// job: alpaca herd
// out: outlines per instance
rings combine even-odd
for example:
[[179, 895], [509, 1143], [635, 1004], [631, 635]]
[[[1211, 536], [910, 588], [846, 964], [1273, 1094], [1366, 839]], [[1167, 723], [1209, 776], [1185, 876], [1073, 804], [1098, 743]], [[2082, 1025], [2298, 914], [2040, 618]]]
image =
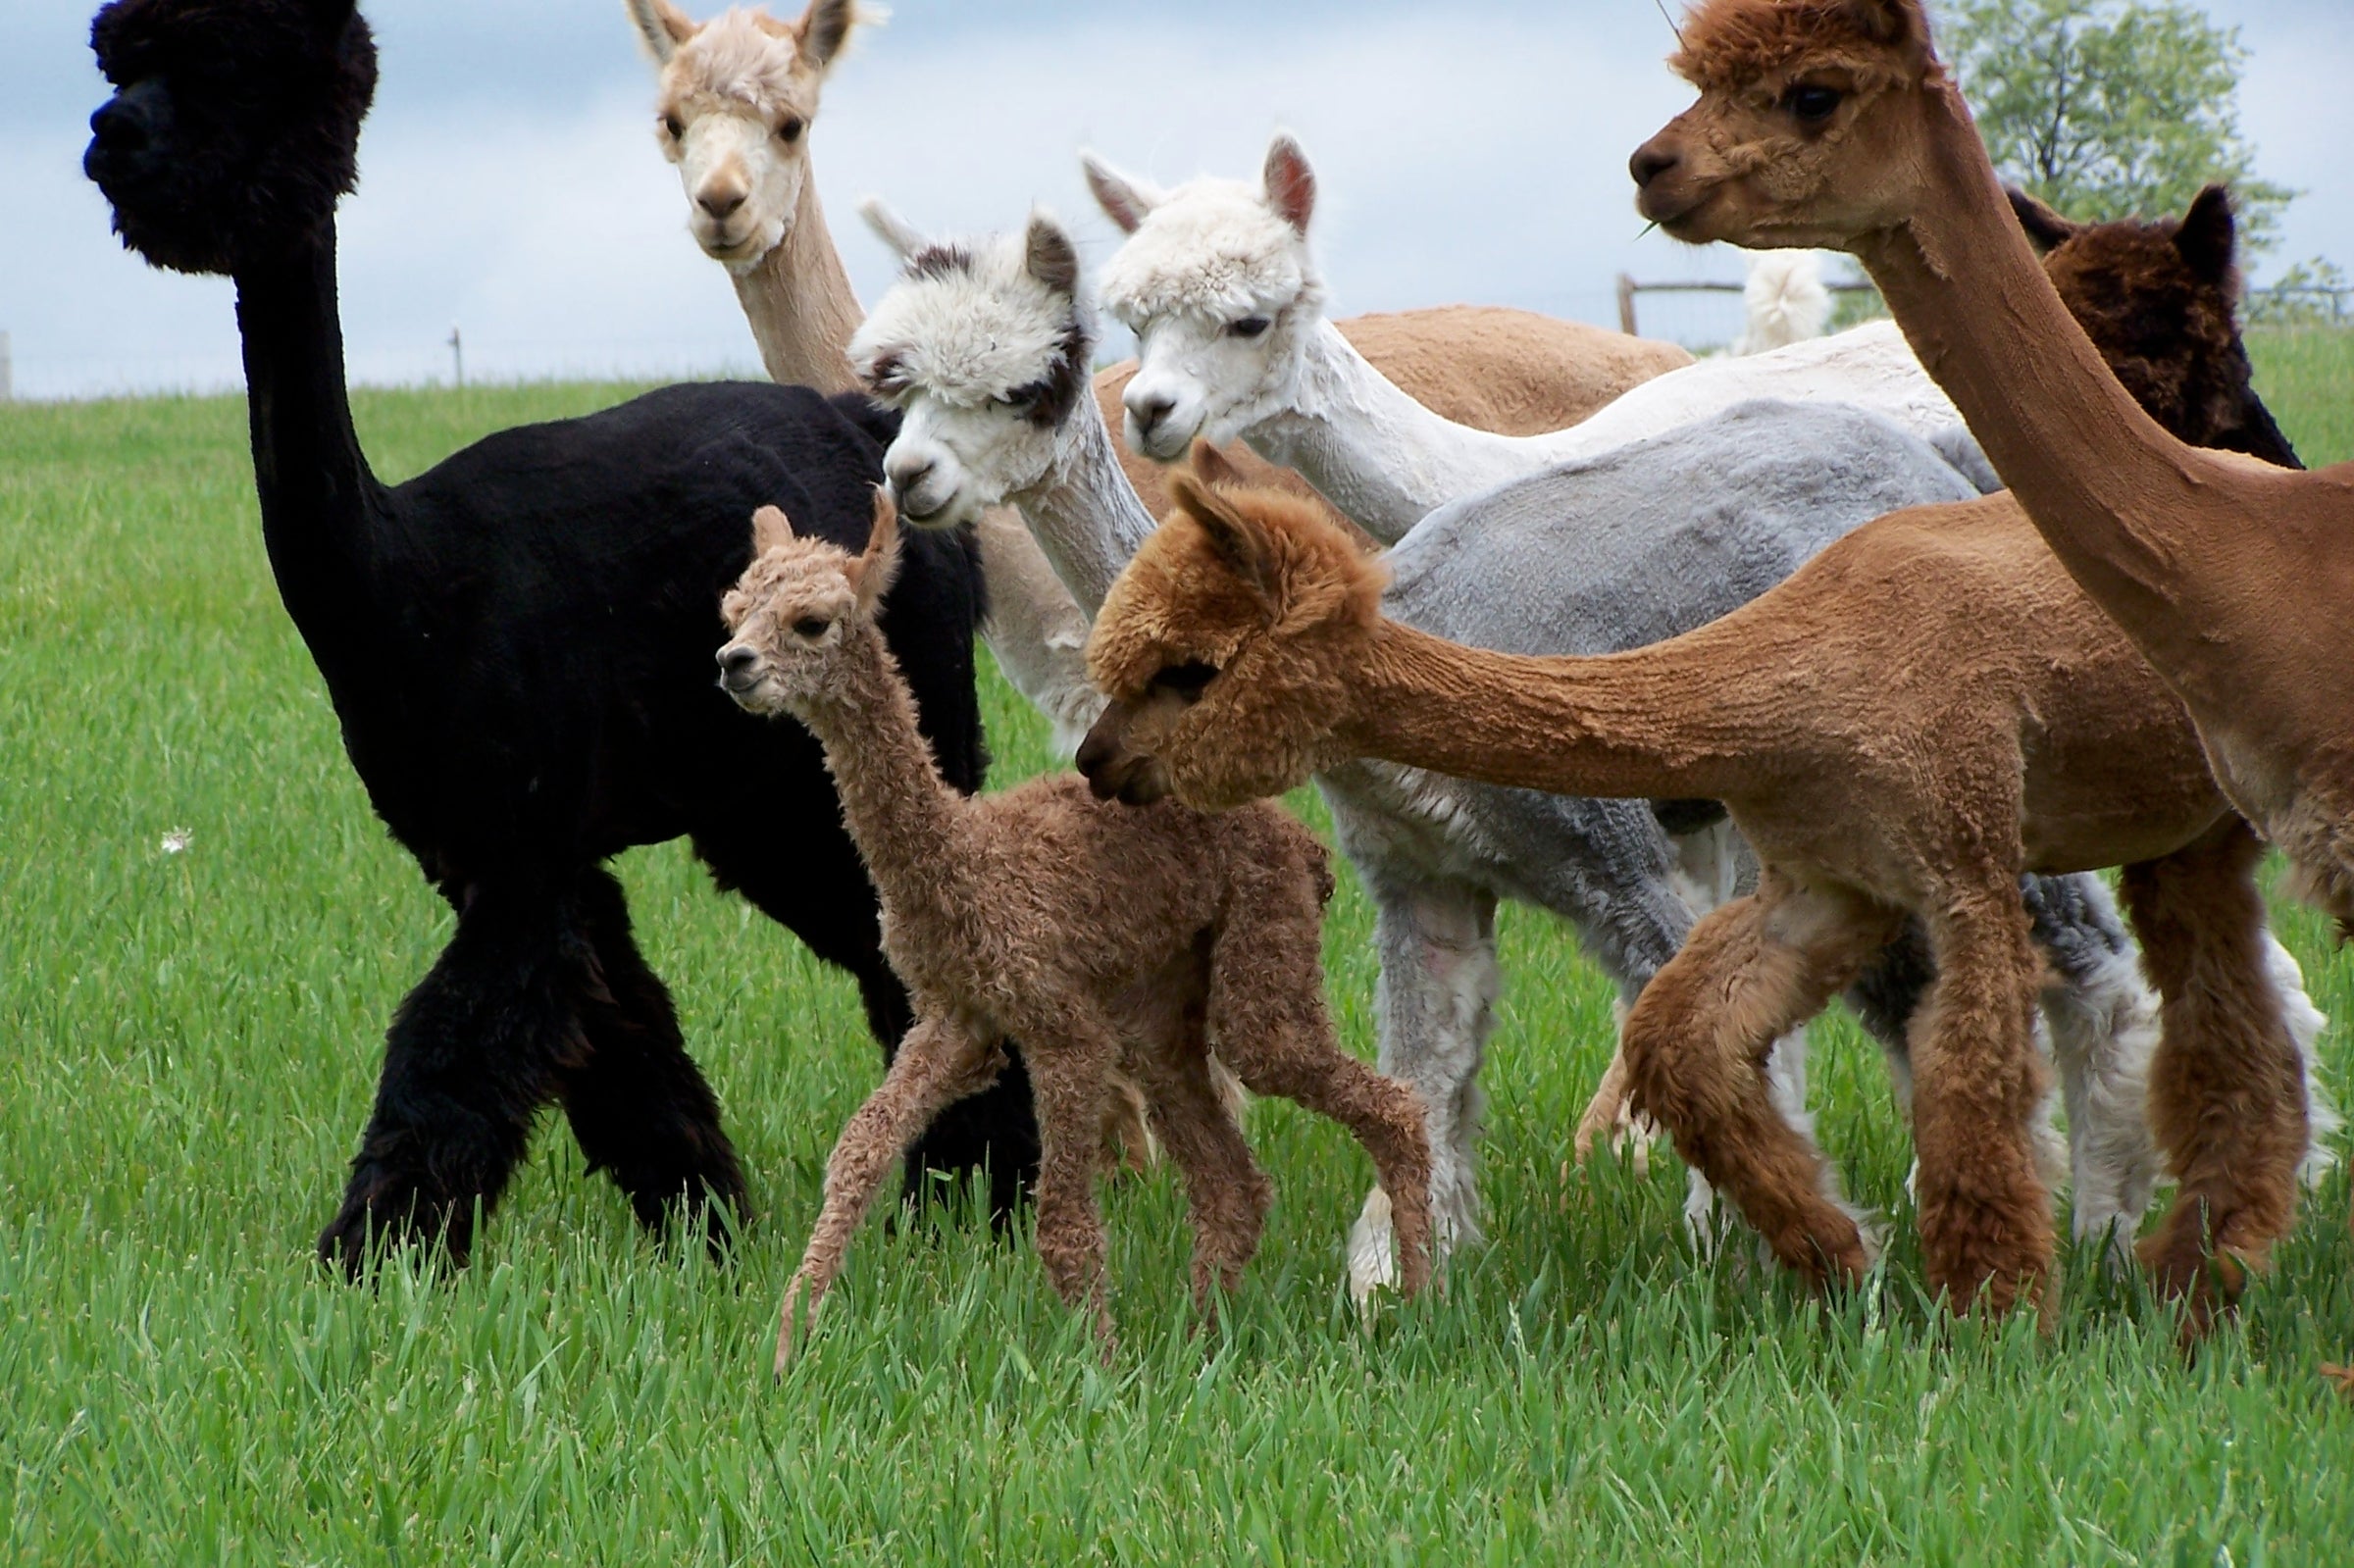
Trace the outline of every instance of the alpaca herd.
[[[1884, 1046], [1919, 1155], [1913, 1186], [1926, 1286], [1958, 1311], [2041, 1310], [2053, 1293], [2059, 1182], [2078, 1243], [2178, 1302], [2184, 1335], [2204, 1333], [2265, 1266], [2337, 1123], [2313, 1077], [2321, 1016], [2268, 923], [2255, 873], [2269, 839], [2312, 901], [2354, 932], [2354, 707], [2330, 633], [2354, 587], [2354, 467], [2305, 473], [2256, 393], [2236, 324], [2235, 221], [2221, 188], [2174, 218], [2080, 227], [1999, 184], [1916, 0], [1700, 0], [1669, 62], [1701, 97], [1632, 157], [1639, 210], [1678, 238], [1754, 246], [1750, 330], [1724, 359], [1515, 311], [1454, 307], [1332, 323], [1312, 232], [1319, 181], [1301, 144], [1277, 135], [1256, 177], [1158, 187], [1084, 153], [1087, 184], [1123, 238], [1091, 286], [1069, 232], [1043, 212], [995, 236], [932, 237], [874, 200], [861, 210], [901, 270], [869, 315], [820, 211], [809, 149], [824, 85], [865, 21], [853, 0], [692, 20], [667, 0], [624, 0], [657, 76], [656, 138], [680, 173], [693, 240], [728, 271], [772, 381], [673, 386], [590, 417], [498, 432], [400, 486], [371, 475], [346, 401], [335, 287], [335, 205], [353, 187], [376, 50], [351, 0], [112, 0], [91, 38], [110, 84], [85, 162], [126, 243], [157, 266], [234, 279], [265, 545], [375, 810], [456, 913], [456, 934], [391, 1019], [375, 1109], [320, 1254], [356, 1277], [388, 1245], [424, 1243], [462, 1263], [550, 1101], [649, 1228], [692, 1218], [717, 1250], [748, 1213], [743, 1173], [605, 861], [628, 846], [686, 835], [715, 877], [856, 978], [887, 1071], [841, 1135], [778, 1331], [781, 1372], [896, 1160], [908, 1197], [978, 1175], [997, 1219], [1031, 1201], [1036, 1249], [1056, 1291], [1114, 1346], [1098, 1177], [1161, 1152], [1184, 1184], [1198, 1309], [1239, 1281], [1270, 1204], [1235, 1083], [1347, 1126], [1377, 1179], [1343, 1247], [1350, 1293], [1416, 1292], [1479, 1236], [1480, 1072], [1499, 995], [1498, 902], [1558, 914], [1619, 992], [1618, 1051], [1566, 1147], [1657, 1128], [1688, 1165], [1695, 1240], [1715, 1244], [1719, 1195], [1766, 1255], [1817, 1289], [1862, 1285], [1881, 1239], [1813, 1141], [1804, 1029], [1837, 995]], [[1272, 796], [1313, 782], [1376, 913], [1378, 1071], [1338, 1045], [1322, 976], [1326, 851]], [[986, 796], [974, 637], [1047, 719], [1080, 769]], [[1895, 319], [1822, 336], [1829, 296], [1799, 245], [1851, 251]], [[1138, 360], [1099, 370], [1098, 301], [1137, 337]]]

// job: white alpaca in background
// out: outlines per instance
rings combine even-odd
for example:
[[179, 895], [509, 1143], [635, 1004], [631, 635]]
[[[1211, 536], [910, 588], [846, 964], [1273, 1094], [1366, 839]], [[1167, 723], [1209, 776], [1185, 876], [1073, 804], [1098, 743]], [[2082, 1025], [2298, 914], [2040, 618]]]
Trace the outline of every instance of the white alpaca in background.
[[1757, 252], [1749, 255], [1744, 288], [1745, 328], [1728, 350], [1735, 356], [1755, 355], [1825, 335], [1834, 301], [1823, 279], [1820, 253], [1792, 250]]
[[[1220, 442], [1239, 437], [1265, 459], [1295, 469], [1376, 539], [1391, 543], [1437, 507], [1571, 459], [1593, 456], [1762, 398], [1845, 402], [1874, 412], [1951, 451], [1969, 443], [1960, 414], [1920, 367], [1894, 325], [1885, 322], [1743, 359], [1704, 362], [1644, 381], [1575, 427], [1524, 437], [1500, 436], [1442, 419], [1407, 396], [1334, 330], [1323, 312], [1326, 290], [1308, 236], [1316, 183], [1304, 152], [1289, 135], [1276, 136], [1257, 183], [1203, 177], [1163, 193], [1083, 154], [1090, 184], [1105, 211], [1131, 234], [1101, 273], [1101, 304], [1138, 334], [1141, 366], [1123, 395], [1128, 443], [1164, 462], [1176, 459], [1197, 435]], [[1982, 485], [1993, 480], [1981, 457], [1969, 468]]]

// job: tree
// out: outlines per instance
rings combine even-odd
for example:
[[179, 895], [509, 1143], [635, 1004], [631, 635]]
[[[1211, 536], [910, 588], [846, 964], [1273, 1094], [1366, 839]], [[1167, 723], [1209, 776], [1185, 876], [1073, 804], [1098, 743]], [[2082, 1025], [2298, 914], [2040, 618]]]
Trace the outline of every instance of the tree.
[[2245, 253], [2260, 253], [2277, 241], [2279, 215], [2296, 193], [2252, 176], [2255, 149], [2240, 136], [2235, 109], [2240, 70], [2247, 56], [2235, 27], [2221, 27], [2186, 0], [1954, 0], [1946, 9], [1951, 58], [1995, 165], [2007, 177], [2072, 219], [2090, 221], [2179, 213], [2204, 183], [2220, 180], [2232, 184]]

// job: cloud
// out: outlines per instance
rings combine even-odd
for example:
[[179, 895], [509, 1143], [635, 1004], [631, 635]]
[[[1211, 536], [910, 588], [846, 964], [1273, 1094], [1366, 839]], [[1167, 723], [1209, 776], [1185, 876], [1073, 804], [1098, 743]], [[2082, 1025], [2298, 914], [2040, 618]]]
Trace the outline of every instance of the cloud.
[[[837, 73], [812, 138], [820, 188], [854, 281], [870, 300], [889, 282], [887, 256], [850, 214], [856, 197], [878, 192], [926, 229], [1007, 228], [1039, 201], [1074, 223], [1099, 260], [1113, 242], [1076, 175], [1079, 145], [1160, 179], [1254, 171], [1273, 127], [1301, 134], [1322, 176], [1316, 237], [1343, 312], [1469, 300], [1614, 322], [1614, 276], [1738, 278], [1741, 257], [1639, 235], [1623, 163], [1634, 145], [1689, 99], [1661, 64], [1667, 29], [1647, 0], [1600, 5], [1283, 5], [1202, 0], [1178, 13], [1062, 2], [976, 6], [965, 0], [904, 0]], [[684, 234], [684, 196], [649, 135], [651, 77], [616, 0], [410, 0], [377, 7], [384, 81], [362, 145], [362, 187], [342, 211], [340, 282], [353, 378], [408, 381], [446, 372], [449, 328], [463, 328], [470, 375], [757, 373], [757, 360], [727, 278]], [[86, 11], [36, 0], [0, 18], [0, 50], [31, 63], [26, 91], [0, 102], [0, 210], [17, 216], [0, 242], [0, 327], [13, 331], [20, 390], [36, 395], [237, 382], [239, 362], [228, 285], [164, 276], [122, 254], [78, 167], [83, 118], [103, 93], [83, 47]], [[2287, 1], [2246, 25], [2253, 55], [2244, 120], [2268, 175], [2314, 192], [2290, 211], [2286, 254], [2354, 257], [2354, 210], [2336, 155], [2354, 140], [2354, 113], [2339, 85], [2354, 62], [2336, 5]], [[1725, 305], [1645, 301], [1646, 330], [1723, 335]]]

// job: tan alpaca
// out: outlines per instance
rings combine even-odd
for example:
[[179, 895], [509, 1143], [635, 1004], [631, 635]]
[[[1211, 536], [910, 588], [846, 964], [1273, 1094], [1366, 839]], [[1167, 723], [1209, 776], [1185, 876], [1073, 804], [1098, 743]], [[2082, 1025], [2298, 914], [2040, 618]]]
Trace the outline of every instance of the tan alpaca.
[[1141, 1086], [1160, 1139], [1185, 1179], [1196, 1238], [1193, 1278], [1197, 1300], [1234, 1282], [1254, 1251], [1271, 1192], [1212, 1086], [1206, 1037], [1250, 1089], [1284, 1096], [1342, 1122], [1367, 1149], [1396, 1203], [1409, 1293], [1428, 1277], [1428, 1150], [1418, 1099], [1339, 1049], [1324, 1006], [1320, 961], [1322, 907], [1332, 888], [1323, 850], [1301, 825], [1271, 805], [1209, 818], [1169, 802], [1141, 813], [1096, 801], [1075, 775], [1042, 779], [1003, 794], [964, 797], [943, 784], [915, 723], [912, 701], [874, 620], [896, 564], [896, 511], [879, 489], [873, 534], [862, 556], [793, 534], [781, 511], [764, 507], [754, 520], [755, 560], [723, 605], [734, 638], [718, 653], [724, 686], [748, 711], [796, 716], [822, 743], [849, 828], [882, 897], [885, 951], [912, 995], [917, 1020], [885, 1080], [852, 1118], [829, 1160], [823, 1211], [783, 1305], [777, 1364], [790, 1358], [801, 1301], [813, 1315], [890, 1164], [941, 1107], [988, 1086], [1004, 1063], [996, 1041], [1021, 1039], [1035, 1090], [1043, 1152], [1037, 1190], [1036, 1247], [1064, 1300], [1090, 1308], [1107, 1346], [1111, 1328], [1103, 1294], [1104, 1240], [1092, 1190], [1103, 1108], [1118, 1073]]
[[1081, 755], [1098, 787], [1214, 809], [1292, 787], [1313, 772], [1365, 756], [1512, 786], [1585, 795], [1722, 799], [1764, 865], [1758, 892], [1709, 914], [1632, 1007], [1622, 1043], [1636, 1097], [1789, 1266], [1814, 1282], [1859, 1280], [1868, 1261], [1857, 1225], [1825, 1196], [1815, 1157], [1770, 1105], [1761, 1065], [1773, 1038], [1817, 1013], [1913, 912], [1927, 926], [1938, 975], [1912, 1040], [1919, 1226], [1931, 1288], [2000, 1310], [2039, 1293], [2052, 1260], [2052, 1221], [2028, 1133], [2043, 1075], [2028, 1035], [2038, 975], [2017, 890], [2018, 874], [2127, 866], [2124, 890], [2164, 1006], [2152, 1097], [2181, 1193], [2143, 1256], [2199, 1324], [2288, 1227], [2307, 1131], [2302, 1062], [2267, 974], [2254, 836], [2217, 790], [2184, 713], [2125, 639], [2086, 602], [2008, 496], [1892, 514], [1845, 537], [1764, 597], [1706, 627], [1651, 648], [1600, 658], [1528, 658], [1462, 648], [1382, 618], [1383, 573], [1309, 502], [1178, 480], [1179, 507], [1112, 589], [1090, 644], [1091, 672], [1114, 700]]
[[1633, 156], [1642, 211], [1682, 240], [1847, 248], [1866, 265], [1920, 357], [1963, 411], [1985, 451], [2071, 575], [2126, 634], [2186, 704], [2230, 799], [2295, 861], [2309, 894], [2343, 923], [2354, 921], [2354, 666], [2344, 657], [2345, 629], [2354, 611], [2354, 465], [2295, 474], [2185, 446], [2134, 405], [2063, 307], [2011, 216], [1960, 90], [1936, 57], [1919, 0], [1709, 0], [1685, 21], [1673, 66], [1703, 96]]

